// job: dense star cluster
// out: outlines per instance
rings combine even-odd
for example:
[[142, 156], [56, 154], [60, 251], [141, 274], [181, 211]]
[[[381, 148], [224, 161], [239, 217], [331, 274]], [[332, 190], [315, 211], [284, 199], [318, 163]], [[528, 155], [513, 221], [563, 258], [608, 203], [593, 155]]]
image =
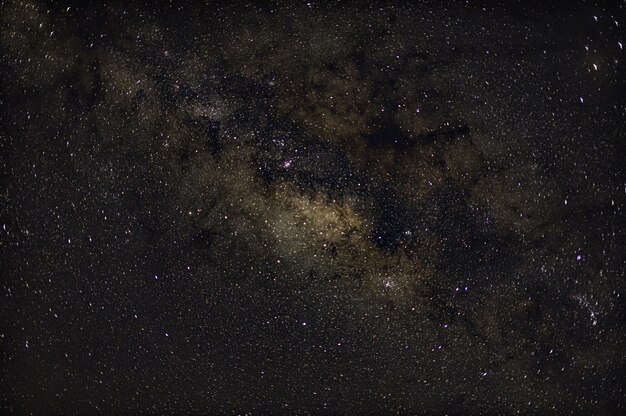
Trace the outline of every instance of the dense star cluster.
[[625, 174], [624, 2], [558, 2], [423, 2], [359, 3], [300, 1], [272, 4], [156, 2], [144, 5], [14, 0], [0, 2], [0, 141], [2, 148], [2, 291], [0, 303], [0, 408], [3, 414], [261, 413], [266, 414], [622, 414], [626, 411]]

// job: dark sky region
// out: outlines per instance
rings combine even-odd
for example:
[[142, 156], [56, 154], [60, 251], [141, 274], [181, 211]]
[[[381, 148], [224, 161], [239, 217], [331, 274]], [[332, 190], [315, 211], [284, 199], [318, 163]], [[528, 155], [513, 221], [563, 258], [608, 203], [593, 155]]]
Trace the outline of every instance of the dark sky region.
[[0, 409], [3, 414], [225, 414], [626, 415], [625, 171], [624, 2], [470, 1], [233, 3], [33, 1], [0, 1], [0, 139], [2, 156], [0, 346]]

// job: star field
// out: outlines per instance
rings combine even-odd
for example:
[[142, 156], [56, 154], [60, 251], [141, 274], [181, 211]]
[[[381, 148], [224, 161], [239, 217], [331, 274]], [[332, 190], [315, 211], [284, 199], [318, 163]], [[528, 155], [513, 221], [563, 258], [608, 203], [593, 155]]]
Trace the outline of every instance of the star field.
[[0, 407], [5, 414], [577, 414], [607, 415], [625, 412], [626, 318], [624, 267], [624, 119], [624, 2], [594, 2], [412, 2], [352, 4], [347, 2], [193, 3], [150, 4], [16, 1], [0, 2], [0, 142], [2, 146], [2, 292], [0, 330]]

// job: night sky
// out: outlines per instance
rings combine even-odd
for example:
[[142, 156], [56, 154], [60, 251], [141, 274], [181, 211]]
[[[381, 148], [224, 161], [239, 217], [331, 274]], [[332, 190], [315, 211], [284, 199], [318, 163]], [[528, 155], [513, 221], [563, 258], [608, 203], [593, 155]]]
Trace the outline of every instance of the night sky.
[[1, 186], [0, 411], [4, 414], [425, 414], [554, 414], [599, 415], [626, 414], [625, 146], [626, 90], [624, 56], [626, 4], [622, 1], [400, 2], [302, 2], [270, 4], [156, 2], [137, 6], [130, 2], [0, 1], [0, 100]]

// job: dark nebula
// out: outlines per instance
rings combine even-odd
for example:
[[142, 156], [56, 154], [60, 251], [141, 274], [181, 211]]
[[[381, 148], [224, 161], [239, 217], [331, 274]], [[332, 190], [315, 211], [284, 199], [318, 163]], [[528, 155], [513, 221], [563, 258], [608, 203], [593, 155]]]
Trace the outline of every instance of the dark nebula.
[[0, 304], [0, 409], [3, 414], [560, 414], [593, 415], [626, 414], [625, 169], [624, 2], [443, 2], [265, 2], [261, 5], [164, 2], [150, 4], [8, 0], [0, 3], [0, 141], [2, 148], [2, 298]]

